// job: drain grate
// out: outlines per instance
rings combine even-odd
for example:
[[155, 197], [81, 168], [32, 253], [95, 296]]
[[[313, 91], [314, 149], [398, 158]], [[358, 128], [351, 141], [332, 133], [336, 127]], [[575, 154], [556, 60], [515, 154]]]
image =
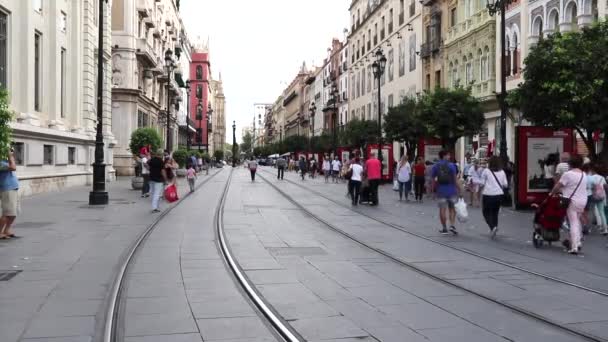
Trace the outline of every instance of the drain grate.
[[14, 277], [22, 271], [20, 270], [12, 270], [10, 271], [0, 271], [0, 281], [8, 281]]

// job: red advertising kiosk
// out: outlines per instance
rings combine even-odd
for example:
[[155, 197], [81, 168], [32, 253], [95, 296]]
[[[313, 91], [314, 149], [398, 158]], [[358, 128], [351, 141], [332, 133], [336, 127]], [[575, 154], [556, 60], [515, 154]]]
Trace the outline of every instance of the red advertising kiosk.
[[515, 202], [516, 208], [524, 208], [529, 206], [534, 203], [542, 202], [553, 187], [552, 163], [559, 160], [559, 153], [566, 152], [574, 153], [576, 150], [574, 130], [570, 129], [563, 129], [559, 130], [548, 127], [520, 126], [516, 128], [516, 150], [514, 180]]
[[[393, 179], [395, 166], [395, 162], [393, 154], [393, 144], [383, 144], [382, 147], [383, 165], [382, 176], [382, 180], [386, 180], [390, 181]], [[367, 146], [367, 156], [371, 156], [371, 153], [376, 153], [377, 157], [378, 148], [378, 144], [371, 144]]]

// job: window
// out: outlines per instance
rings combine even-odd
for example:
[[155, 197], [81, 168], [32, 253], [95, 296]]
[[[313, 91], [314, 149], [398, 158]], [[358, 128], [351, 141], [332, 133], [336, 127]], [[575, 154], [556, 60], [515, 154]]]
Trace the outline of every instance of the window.
[[392, 34], [393, 30], [394, 12], [392, 8], [391, 8], [389, 12], [389, 16], [388, 33], [389, 35]]
[[488, 68], [488, 59], [487, 55], [485, 55], [481, 57], [480, 62], [480, 75], [481, 81], [486, 81], [488, 76], [488, 72], [487, 74]]
[[362, 93], [365, 94], [366, 94], [365, 88], [366, 80], [365, 69], [362, 69], [361, 72], [361, 83]]
[[430, 90], [431, 88], [431, 79], [430, 74], [426, 74], [426, 78], [425, 87], [426, 90]]
[[6, 13], [0, 11], [0, 88], [7, 88], [7, 69], [8, 65], [7, 60], [7, 27], [8, 17]]
[[198, 99], [202, 99], [203, 97], [203, 89], [201, 84], [198, 84], [196, 90], [196, 96]]
[[414, 16], [415, 12], [415, 0], [410, 0], [409, 11], [409, 15], [410, 17]]
[[372, 117], [372, 110], [371, 105], [369, 102], [367, 105], [367, 114], [369, 117], [370, 120]]
[[76, 163], [76, 148], [74, 147], [68, 147], [68, 164], [71, 165], [75, 165]]
[[388, 97], [388, 107], [389, 109], [393, 107], [394, 99], [393, 93], [392, 95], [391, 93]]
[[201, 64], [196, 67], [196, 79], [199, 80], [203, 80], [203, 72]]
[[42, 37], [41, 33], [36, 31], [34, 39], [34, 78], [34, 108], [37, 112], [41, 110], [41, 75], [41, 61]]
[[43, 145], [43, 152], [44, 164], [47, 165], [53, 165], [54, 159], [54, 146], [52, 145]]
[[148, 127], [150, 123], [149, 120], [149, 115], [146, 113], [140, 110], [139, 112], [138, 110], [138, 128], [147, 127]]
[[92, 0], [93, 6], [92, 14], [95, 27], [96, 26], [98, 25], [98, 18], [99, 4], [99, 0]]
[[450, 11], [450, 27], [454, 27], [456, 25], [457, 21], [457, 15], [456, 8], [452, 8]]
[[62, 11], [60, 14], [59, 27], [62, 32], [66, 32], [67, 30], [67, 15], [66, 13]]
[[11, 144], [14, 151], [14, 156], [16, 165], [24, 165], [24, 143], [20, 142], [15, 142]]
[[441, 87], [441, 71], [439, 70], [438, 69], [435, 73], [435, 87]]
[[473, 73], [472, 62], [470, 62], [466, 64], [465, 71], [466, 84], [467, 86], [474, 82], [473, 77]]
[[66, 92], [66, 49], [62, 47], [61, 51], [60, 62], [60, 88], [61, 86], [60, 93], [60, 114], [62, 118], [65, 118]]
[[33, 9], [38, 12], [41, 13], [42, 11], [42, 0], [32, 0], [33, 2]]

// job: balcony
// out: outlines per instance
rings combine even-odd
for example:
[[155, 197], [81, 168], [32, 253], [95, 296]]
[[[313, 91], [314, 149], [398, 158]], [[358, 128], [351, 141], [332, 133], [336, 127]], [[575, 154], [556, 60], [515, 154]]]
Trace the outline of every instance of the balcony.
[[403, 12], [399, 14], [399, 26], [403, 25], [404, 23], [404, 12]]
[[476, 13], [468, 19], [460, 22], [448, 29], [447, 33], [447, 37], [444, 43], [446, 45], [451, 45], [455, 41], [462, 38], [472, 32], [476, 31], [486, 24], [491, 23], [495, 23], [495, 18], [489, 15], [487, 9], [484, 9]]
[[152, 47], [145, 38], [138, 38], [136, 44], [136, 54], [137, 58], [141, 61], [144, 66], [148, 68], [152, 68], [156, 67], [157, 63], [157, 57]]
[[151, 13], [149, 4], [147, 0], [137, 0], [137, 11], [141, 18], [147, 18], [149, 17]]
[[389, 35], [393, 33], [393, 22], [390, 22], [388, 25], [388, 33]]
[[385, 38], [385, 29], [382, 29], [380, 32], [380, 40], [384, 40]]
[[146, 18], [144, 19], [144, 23], [146, 27], [146, 28], [150, 29], [155, 27], [155, 25], [154, 21], [150, 18]]
[[153, 31], [153, 37], [157, 38], [161, 38], [161, 33], [159, 29], [155, 28]]

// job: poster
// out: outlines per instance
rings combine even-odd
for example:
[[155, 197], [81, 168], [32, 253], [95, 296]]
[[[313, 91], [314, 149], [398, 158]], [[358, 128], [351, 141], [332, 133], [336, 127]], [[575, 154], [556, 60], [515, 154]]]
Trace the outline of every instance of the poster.
[[399, 40], [399, 75], [400, 77], [405, 75], [405, 53], [406, 55], [405, 48], [405, 43], [404, 39], [400, 39], [402, 40]]
[[527, 139], [528, 156], [527, 154], [527, 192], [549, 192], [552, 188], [554, 184], [553, 179], [555, 166], [559, 161], [559, 154], [564, 151], [564, 139], [559, 137], [544, 137], [532, 138]]
[[416, 56], [417, 58], [416, 49], [416, 36], [417, 35], [413, 34], [410, 36], [409, 43], [409, 71], [412, 71], [416, 69]]
[[435, 162], [439, 160], [439, 153], [442, 149], [442, 145], [426, 145], [425, 143], [424, 148], [424, 157], [426, 161], [430, 161]]
[[394, 77], [394, 49], [391, 48], [388, 52], [388, 81], [391, 82], [393, 81]]
[[341, 160], [342, 162], [347, 161], [350, 159], [350, 155], [349, 151], [345, 150], [344, 149], [341, 153]]

